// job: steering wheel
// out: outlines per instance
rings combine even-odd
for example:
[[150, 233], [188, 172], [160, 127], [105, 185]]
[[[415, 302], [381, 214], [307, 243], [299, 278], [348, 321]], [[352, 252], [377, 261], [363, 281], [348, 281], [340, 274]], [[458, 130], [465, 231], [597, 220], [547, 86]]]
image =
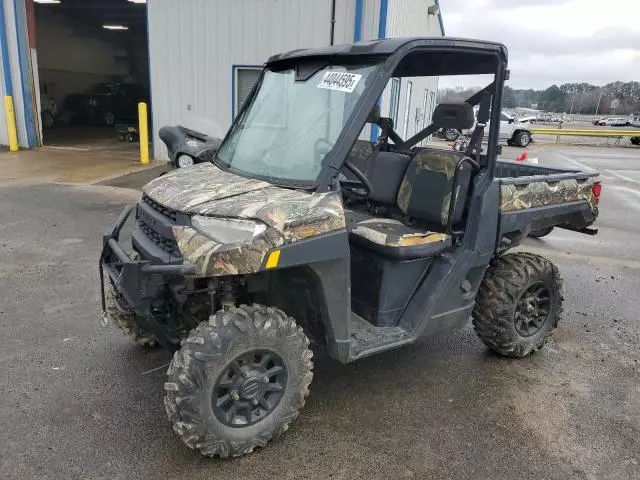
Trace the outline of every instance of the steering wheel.
[[[342, 187], [347, 189], [356, 196], [365, 198], [371, 195], [373, 189], [369, 180], [359, 168], [354, 165], [348, 158], [344, 163], [344, 165], [357, 179], [357, 181], [349, 180], [341, 180], [340, 184]], [[363, 192], [357, 191], [361, 189], [365, 191]]]

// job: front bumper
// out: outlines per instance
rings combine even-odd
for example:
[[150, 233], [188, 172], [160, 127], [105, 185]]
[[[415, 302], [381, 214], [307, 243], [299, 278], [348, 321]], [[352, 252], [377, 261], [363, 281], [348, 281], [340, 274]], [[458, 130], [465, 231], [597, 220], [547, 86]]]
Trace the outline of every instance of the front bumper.
[[[183, 276], [194, 275], [197, 271], [196, 266], [188, 263], [174, 264], [153, 264], [146, 260], [138, 260], [131, 257], [122, 247], [119, 240], [120, 233], [125, 223], [133, 210], [133, 206], [126, 206], [115, 223], [103, 236], [103, 247], [99, 260], [100, 282], [103, 316], [106, 320], [105, 280], [104, 276], [105, 272], [112, 287], [115, 291], [121, 309], [134, 313], [141, 318], [145, 328], [149, 331], [149, 322], [153, 322], [153, 315], [151, 311], [151, 301], [161, 292], [167, 276]], [[151, 324], [151, 331], [155, 330]], [[157, 339], [163, 343], [162, 338]]]

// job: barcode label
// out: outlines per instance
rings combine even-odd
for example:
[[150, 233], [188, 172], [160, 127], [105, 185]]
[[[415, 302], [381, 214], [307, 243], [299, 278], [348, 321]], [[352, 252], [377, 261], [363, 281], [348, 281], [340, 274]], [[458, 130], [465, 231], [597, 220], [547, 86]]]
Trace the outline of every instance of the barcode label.
[[343, 72], [327, 71], [317, 86], [319, 88], [341, 91], [349, 93], [353, 92], [358, 83], [363, 76], [360, 74], [345, 73]]

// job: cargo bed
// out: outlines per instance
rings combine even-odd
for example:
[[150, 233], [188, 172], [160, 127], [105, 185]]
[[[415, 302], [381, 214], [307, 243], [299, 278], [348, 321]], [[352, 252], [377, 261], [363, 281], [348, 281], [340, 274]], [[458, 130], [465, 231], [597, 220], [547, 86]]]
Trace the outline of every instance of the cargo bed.
[[500, 161], [496, 162], [495, 181], [499, 182], [500, 191], [499, 210], [499, 236], [502, 248], [511, 248], [531, 232], [556, 227], [592, 234], [596, 231], [588, 228], [596, 219], [598, 212], [598, 200], [600, 192], [600, 184], [597, 172], [591, 172], [547, 167], [515, 162]]

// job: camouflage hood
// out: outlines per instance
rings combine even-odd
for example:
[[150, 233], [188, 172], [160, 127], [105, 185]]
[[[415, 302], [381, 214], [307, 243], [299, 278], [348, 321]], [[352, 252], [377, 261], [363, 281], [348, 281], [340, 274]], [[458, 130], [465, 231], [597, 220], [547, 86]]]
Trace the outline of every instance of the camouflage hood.
[[175, 170], [148, 183], [143, 190], [145, 194], [157, 202], [169, 208], [186, 213], [197, 213], [197, 206], [210, 202], [240, 195], [254, 191], [272, 187], [269, 183], [258, 180], [245, 178], [222, 170], [207, 162], [187, 168]]
[[345, 229], [345, 217], [340, 194], [336, 192], [316, 193], [294, 189], [281, 188], [259, 180], [249, 179], [223, 171], [209, 162], [177, 170], [154, 180], [144, 187], [144, 193], [154, 201], [168, 208], [186, 213], [225, 219], [244, 219], [257, 220], [267, 225], [267, 230], [242, 244], [222, 244], [202, 234], [190, 226], [174, 226], [173, 231], [179, 249], [186, 260], [196, 265], [200, 275], [225, 275], [251, 273], [259, 271], [269, 250], [318, 235]]

